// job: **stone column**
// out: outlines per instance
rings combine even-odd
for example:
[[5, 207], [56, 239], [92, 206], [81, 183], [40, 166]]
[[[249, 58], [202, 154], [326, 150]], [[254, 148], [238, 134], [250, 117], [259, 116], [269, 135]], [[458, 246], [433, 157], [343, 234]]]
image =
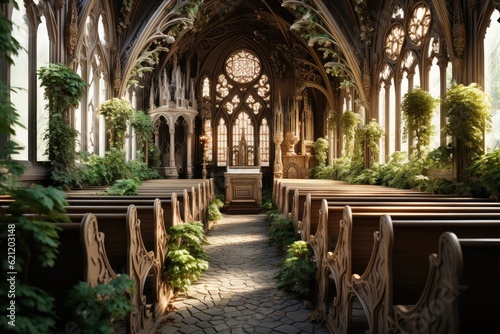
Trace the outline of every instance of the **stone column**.
[[193, 175], [192, 168], [192, 146], [193, 130], [191, 127], [188, 131], [187, 136], [187, 166], [186, 177], [189, 179], [191, 179]]
[[175, 128], [171, 127], [169, 131], [170, 135], [170, 143], [169, 162], [169, 167], [175, 167]]

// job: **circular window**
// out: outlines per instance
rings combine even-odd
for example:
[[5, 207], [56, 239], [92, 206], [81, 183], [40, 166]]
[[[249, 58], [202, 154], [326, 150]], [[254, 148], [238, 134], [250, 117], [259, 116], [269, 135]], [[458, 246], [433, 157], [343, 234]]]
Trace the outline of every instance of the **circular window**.
[[238, 83], [248, 83], [253, 81], [260, 75], [261, 71], [261, 64], [259, 58], [254, 54], [248, 51], [244, 50], [240, 50], [230, 55], [226, 61], [226, 72], [229, 77], [233, 80]]

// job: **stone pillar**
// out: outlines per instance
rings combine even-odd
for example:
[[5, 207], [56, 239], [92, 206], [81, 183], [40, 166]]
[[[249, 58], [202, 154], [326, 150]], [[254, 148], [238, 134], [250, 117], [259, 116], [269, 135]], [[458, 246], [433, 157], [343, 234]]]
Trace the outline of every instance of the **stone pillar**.
[[175, 128], [171, 127], [169, 132], [170, 134], [170, 143], [169, 162], [169, 167], [175, 167]]
[[189, 179], [191, 179], [193, 175], [192, 168], [192, 146], [193, 130], [191, 127], [188, 131], [187, 136], [187, 166], [186, 177]]

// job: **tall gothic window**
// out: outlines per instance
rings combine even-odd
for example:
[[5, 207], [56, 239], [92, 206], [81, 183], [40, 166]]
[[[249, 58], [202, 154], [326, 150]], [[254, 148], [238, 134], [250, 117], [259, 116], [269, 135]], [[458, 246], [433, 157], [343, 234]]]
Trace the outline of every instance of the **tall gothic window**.
[[229, 163], [233, 165], [256, 165], [258, 161], [263, 162], [262, 166], [269, 166], [270, 136], [270, 129], [267, 120], [270, 116], [271, 98], [271, 92], [269, 78], [265, 72], [258, 56], [249, 50], [240, 49], [230, 54], [227, 58], [221, 71], [216, 77], [214, 98], [215, 106], [215, 119], [222, 119], [218, 126], [214, 148], [217, 153], [217, 166], [225, 166]]
[[399, 24], [395, 24], [392, 28], [386, 38], [385, 48], [385, 52], [388, 58], [394, 61], [398, 58], [401, 52], [404, 41], [405, 35], [403, 27]]
[[226, 166], [227, 164], [227, 138], [228, 140], [227, 131], [227, 126], [223, 118], [221, 118], [218, 125], [217, 132], [217, 160], [218, 166]]
[[413, 10], [408, 26], [408, 37], [411, 42], [416, 45], [420, 46], [428, 31], [431, 23], [431, 13], [429, 8], [424, 4], [420, 4]]
[[485, 91], [492, 97], [492, 127], [491, 132], [487, 133], [486, 138], [486, 147], [488, 152], [500, 149], [500, 24], [498, 20], [500, 19], [500, 12], [495, 9], [490, 18], [490, 23], [485, 35], [484, 44], [484, 85]]
[[267, 119], [265, 117], [261, 122], [259, 134], [260, 135], [259, 140], [259, 157], [261, 166], [269, 166], [270, 164], [270, 130]]

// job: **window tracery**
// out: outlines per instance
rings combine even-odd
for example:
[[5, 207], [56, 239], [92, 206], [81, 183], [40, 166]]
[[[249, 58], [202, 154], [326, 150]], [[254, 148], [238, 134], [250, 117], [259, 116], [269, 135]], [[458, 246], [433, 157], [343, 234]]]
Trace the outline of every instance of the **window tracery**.
[[216, 86], [216, 93], [217, 91], [216, 97], [217, 101], [222, 101], [223, 99], [224, 98], [228, 96], [230, 92], [234, 87], [234, 86], [229, 83], [225, 75], [224, 74], [220, 74], [218, 78], [218, 82]]
[[241, 101], [238, 95], [234, 95], [231, 101], [226, 102], [225, 107], [226, 110], [228, 114], [232, 114], [239, 106]]
[[424, 4], [420, 4], [413, 10], [408, 26], [408, 37], [411, 42], [418, 46], [420, 46], [428, 31], [431, 23], [431, 13], [429, 8]]
[[259, 157], [261, 166], [270, 166], [270, 130], [267, 119], [262, 119], [259, 131]]
[[202, 97], [206, 98], [210, 98], [211, 94], [210, 95], [211, 87], [210, 79], [207, 77], [206, 77], [203, 79], [202, 90]]
[[259, 58], [254, 54], [248, 51], [244, 50], [239, 51], [234, 53], [229, 56], [226, 62], [226, 72], [231, 79], [238, 83], [248, 83], [253, 81], [260, 75], [261, 71], [261, 66]]
[[250, 117], [247, 112], [241, 112], [238, 116], [234, 123], [233, 128], [233, 136], [232, 140], [233, 146], [233, 157], [232, 161], [233, 165], [246, 165], [250, 166], [254, 165], [254, 154], [253, 154], [255, 146], [254, 139], [254, 126]]
[[392, 28], [386, 38], [385, 48], [385, 52], [388, 58], [394, 61], [398, 58], [401, 52], [404, 41], [405, 35], [403, 27], [399, 24], [395, 24]]

